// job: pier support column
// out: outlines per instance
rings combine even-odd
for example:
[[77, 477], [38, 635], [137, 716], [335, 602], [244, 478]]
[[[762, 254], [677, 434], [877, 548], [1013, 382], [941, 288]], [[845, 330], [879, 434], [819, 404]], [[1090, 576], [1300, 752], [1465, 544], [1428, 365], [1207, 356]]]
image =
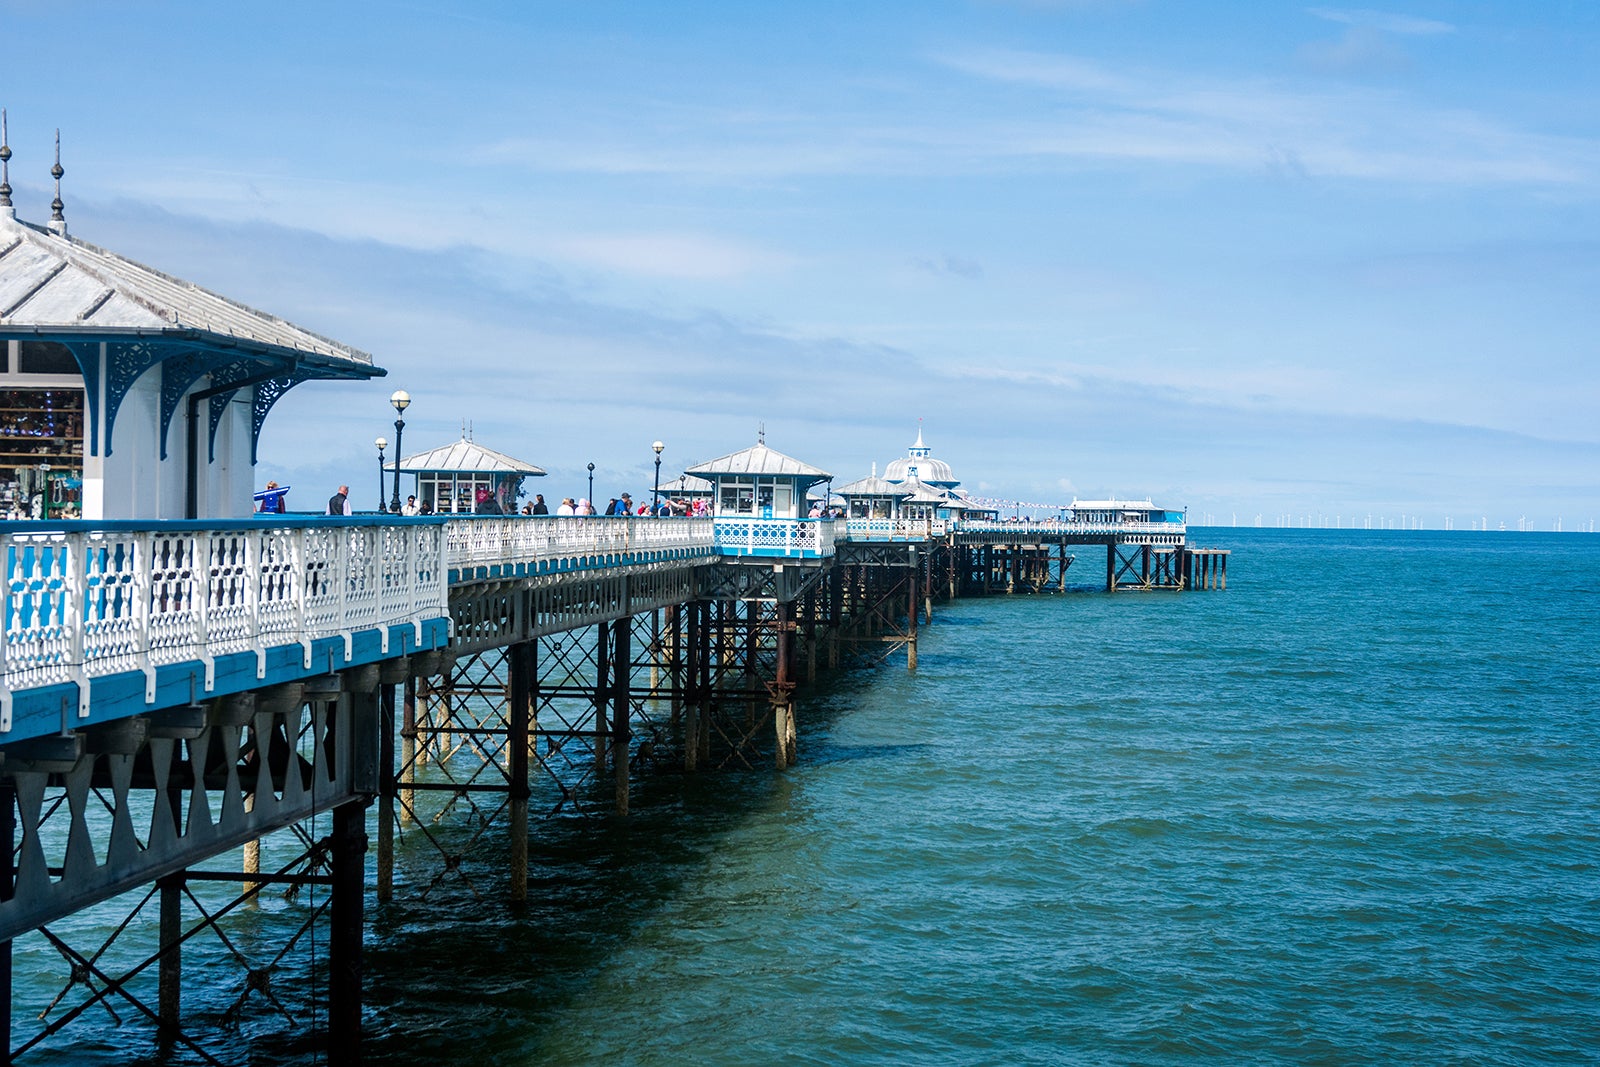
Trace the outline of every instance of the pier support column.
[[612, 713], [611, 745], [612, 763], [615, 786], [615, 808], [618, 815], [629, 815], [630, 700], [631, 634], [632, 617], [625, 616], [611, 624], [614, 637], [613, 676], [610, 701]]
[[794, 762], [796, 733], [793, 719], [792, 684], [790, 676], [791, 631], [794, 625], [794, 606], [792, 602], [783, 602], [776, 605], [777, 619], [775, 680], [772, 687], [775, 751], [775, 769], [784, 770]]
[[[260, 838], [251, 838], [241, 848], [241, 871], [246, 876], [260, 874]], [[253, 812], [255, 805], [255, 794], [252, 792], [244, 797], [243, 806], [246, 812]], [[259, 884], [247, 876], [242, 883], [242, 890], [248, 892]], [[247, 906], [252, 908], [258, 905], [259, 896], [252, 896]]]
[[418, 683], [414, 675], [404, 683], [403, 697], [400, 759], [401, 763], [399, 796], [400, 818], [402, 825], [412, 820], [412, 814], [415, 809], [415, 795], [411, 786], [415, 779], [415, 770], [417, 754], [417, 734], [416, 711]]
[[1115, 592], [1117, 587], [1116, 569], [1117, 559], [1117, 551], [1115, 542], [1107, 543], [1106, 556], [1105, 588], [1106, 592]]
[[376, 897], [379, 903], [388, 903], [393, 897], [394, 853], [394, 832], [397, 783], [395, 768], [396, 685], [380, 685], [380, 708], [379, 797], [377, 823], [377, 876]]
[[701, 644], [698, 664], [699, 670], [698, 691], [701, 703], [697, 727], [698, 760], [702, 767], [711, 767], [712, 706], [714, 699], [712, 649], [716, 633], [712, 618], [712, 602], [701, 601]]
[[807, 595], [805, 615], [806, 683], [814, 686], [817, 676], [817, 636], [818, 630], [817, 621], [819, 609], [819, 594], [815, 588]]
[[537, 667], [537, 641], [514, 644], [508, 650], [509, 668], [508, 747], [510, 865], [511, 869], [511, 899], [516, 902], [526, 901], [528, 884], [528, 822], [530, 789], [529, 776], [529, 755], [532, 693]]
[[160, 1028], [165, 1036], [176, 1034], [180, 1027], [182, 988], [182, 902], [185, 879], [182, 871], [158, 880], [160, 960], [158, 966], [158, 1015]]
[[610, 664], [609, 647], [610, 641], [609, 624], [601, 621], [596, 628], [596, 677], [593, 697], [595, 728], [594, 756], [595, 760], [594, 774], [597, 781], [603, 777], [610, 743], [608, 717], [610, 678]]
[[917, 666], [918, 616], [920, 608], [918, 593], [918, 582], [919, 570], [916, 549], [911, 548], [912, 565], [908, 573], [908, 623], [907, 662], [908, 670], [915, 670]]
[[670, 716], [675, 722], [683, 714], [684, 706], [683, 648], [682, 641], [682, 621], [680, 605], [669, 605], [664, 610], [664, 639], [668, 668], [668, 683], [672, 693], [670, 704]]
[[681, 686], [684, 693], [683, 716], [684, 772], [696, 772], [699, 767], [699, 741], [700, 719], [704, 712], [699, 685], [702, 619], [702, 603], [693, 601], [686, 605], [685, 620], [685, 671]]
[[357, 801], [336, 806], [332, 811], [330, 928], [329, 939], [329, 1063], [360, 1065], [362, 1046], [361, 1019], [363, 973], [362, 950], [364, 923], [364, 857], [368, 846], [363, 805]]

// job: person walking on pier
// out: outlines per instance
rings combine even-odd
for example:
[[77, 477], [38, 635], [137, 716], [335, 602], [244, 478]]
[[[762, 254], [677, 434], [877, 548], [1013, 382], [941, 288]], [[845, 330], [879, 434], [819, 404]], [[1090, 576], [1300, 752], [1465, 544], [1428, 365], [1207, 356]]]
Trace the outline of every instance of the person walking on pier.
[[549, 515], [549, 510], [542, 494], [536, 494], [530, 513], [532, 515]]
[[346, 516], [352, 514], [352, 508], [348, 498], [349, 490], [347, 485], [341, 485], [338, 490], [329, 500], [327, 515]]

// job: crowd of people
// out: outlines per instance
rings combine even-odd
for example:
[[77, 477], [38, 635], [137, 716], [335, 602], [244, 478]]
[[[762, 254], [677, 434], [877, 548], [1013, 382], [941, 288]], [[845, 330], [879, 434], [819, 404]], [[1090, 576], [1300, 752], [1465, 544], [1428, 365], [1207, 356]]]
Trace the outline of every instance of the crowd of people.
[[[631, 495], [625, 492], [619, 496], [611, 498], [602, 510], [597, 510], [592, 501], [587, 498], [564, 497], [553, 512], [556, 517], [606, 516], [610, 517], [649, 516], [653, 514], [659, 517], [707, 516], [711, 514], [709, 503], [703, 499], [689, 500], [681, 498], [657, 497], [653, 511], [651, 502], [635, 504]], [[531, 516], [551, 514], [542, 494], [536, 494], [534, 500], [524, 505], [520, 514]]]
[[[713, 511], [707, 499], [660, 496], [653, 501], [634, 502], [631, 494], [625, 492], [610, 499], [603, 510], [598, 510], [588, 498], [564, 497], [552, 512], [541, 492], [519, 510], [508, 513], [526, 516], [553, 515], [557, 517], [606, 516], [709, 517]], [[257, 512], [287, 513], [286, 489], [280, 490], [277, 481], [270, 481], [264, 493], [258, 495]], [[352, 515], [353, 511], [348, 486], [342, 484], [329, 500], [324, 515]], [[405, 516], [432, 515], [433, 509], [430, 501], [418, 502], [416, 495], [410, 495], [398, 511]], [[473, 512], [477, 514], [505, 514], [487, 491], [479, 489]]]

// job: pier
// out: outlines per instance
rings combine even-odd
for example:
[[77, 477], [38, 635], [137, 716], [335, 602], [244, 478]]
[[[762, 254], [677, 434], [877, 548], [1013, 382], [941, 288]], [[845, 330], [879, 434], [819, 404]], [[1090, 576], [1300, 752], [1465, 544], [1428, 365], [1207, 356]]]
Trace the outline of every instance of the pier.
[[[251, 513], [251, 470], [263, 423], [284, 392], [313, 380], [381, 377], [371, 357], [68, 237], [63, 218], [41, 228], [18, 220], [0, 203], [0, 333], [13, 397], [34, 394], [53, 437], [19, 430], [8, 500], [34, 517], [0, 524], [6, 583], [0, 667], [0, 949], [5, 1063], [61, 1039], [86, 1012], [146, 1021], [152, 1041], [216, 1063], [229, 1042], [184, 1013], [184, 990], [197, 980], [237, 983], [234, 1018], [254, 1012], [302, 1020], [284, 1007], [279, 962], [315, 926], [325, 947], [316, 1040], [334, 1063], [359, 1063], [367, 889], [381, 906], [394, 898], [396, 833], [419, 833], [436, 848], [440, 880], [472, 881], [473, 860], [506, 864], [512, 900], [528, 896], [530, 827], [538, 817], [627, 817], [636, 783], [649, 775], [790, 767], [801, 758], [801, 689], [825, 672], [898, 661], [915, 670], [919, 637], [940, 603], [957, 597], [1063, 593], [1079, 557], [1103, 552], [1105, 592], [1224, 589], [1227, 551], [1189, 545], [1185, 516], [1144, 503], [1085, 502], [1046, 522], [1005, 521], [967, 497], [919, 437], [904, 461], [832, 495], [830, 474], [768, 447], [766, 441], [688, 468], [675, 484], [704, 496], [686, 515], [553, 516], [505, 514], [536, 467], [504, 458], [446, 461], [400, 456], [406, 395], [397, 391], [392, 509], [348, 516]], [[226, 933], [268, 891], [316, 898], [276, 956], [248, 960]], [[62, 997], [36, 1021], [12, 1016], [13, 946], [39, 937], [61, 958]], [[198, 937], [222, 937], [239, 973], [196, 979], [186, 949]], [[113, 909], [110, 941], [75, 945], [58, 927], [86, 909]], [[402, 471], [437, 515], [399, 514]], [[439, 833], [453, 819], [472, 832]]]
[[[370, 829], [377, 900], [392, 898], [395, 829], [430, 826], [451, 806], [495, 824], [474, 845], [505, 852], [515, 895], [526, 895], [530, 817], [629, 811], [631, 783], [641, 774], [791, 766], [799, 757], [797, 686], [826, 670], [903, 655], [910, 668], [935, 604], [952, 596], [1059, 590], [1073, 550], [1100, 544], [1110, 560], [1156, 561], [1130, 586], [1185, 588], [1186, 565], [1221, 574], [1222, 552], [1144, 542], [1151, 533], [1000, 524], [884, 531], [837, 520], [775, 520], [770, 536], [708, 518], [358, 518], [109, 527], [104, 524], [15, 524], [0, 534], [8, 574], [0, 785], [14, 856], [0, 904], [0, 943], [141, 887], [155, 887], [162, 919], [149, 957], [159, 969], [159, 1002], [136, 1006], [157, 1026], [181, 1035], [182, 942], [194, 933], [175, 926], [189, 882], [242, 879], [247, 899], [270, 885], [320, 884], [331, 894], [329, 1039], [342, 1058], [359, 1055], [361, 935]], [[202, 865], [328, 811], [333, 829], [286, 869], [223, 872]], [[87, 950], [60, 945], [70, 971], [87, 968], [86, 996], [130, 998], [126, 976], [98, 973]], [[440, 849], [440, 877], [464, 877], [461, 854]]]

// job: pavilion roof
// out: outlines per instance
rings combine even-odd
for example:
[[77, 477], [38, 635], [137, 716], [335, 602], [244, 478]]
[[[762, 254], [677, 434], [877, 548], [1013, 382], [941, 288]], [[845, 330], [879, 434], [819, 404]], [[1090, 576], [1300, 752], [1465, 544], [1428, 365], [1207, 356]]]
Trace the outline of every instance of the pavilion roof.
[[909, 503], [932, 504], [945, 504], [951, 501], [951, 495], [937, 487], [922, 482], [913, 478], [902, 484], [901, 488], [905, 491], [904, 502]]
[[29, 336], [120, 337], [139, 336], [194, 341], [227, 348], [258, 349], [269, 355], [291, 355], [329, 370], [346, 370], [352, 377], [369, 377], [384, 373], [374, 366], [371, 355], [86, 242], [18, 219], [0, 210], [0, 334], [26, 328]]
[[709, 461], [688, 467], [685, 473], [703, 475], [738, 475], [794, 477], [806, 485], [830, 478], [830, 473], [771, 449], [762, 441], [746, 449]]
[[844, 497], [907, 497], [914, 491], [910, 485], [890, 482], [875, 474], [850, 483], [836, 487], [834, 493]]
[[548, 472], [538, 467], [478, 444], [464, 437], [457, 442], [405, 457], [400, 462], [400, 471], [408, 473], [488, 473], [542, 476]]

